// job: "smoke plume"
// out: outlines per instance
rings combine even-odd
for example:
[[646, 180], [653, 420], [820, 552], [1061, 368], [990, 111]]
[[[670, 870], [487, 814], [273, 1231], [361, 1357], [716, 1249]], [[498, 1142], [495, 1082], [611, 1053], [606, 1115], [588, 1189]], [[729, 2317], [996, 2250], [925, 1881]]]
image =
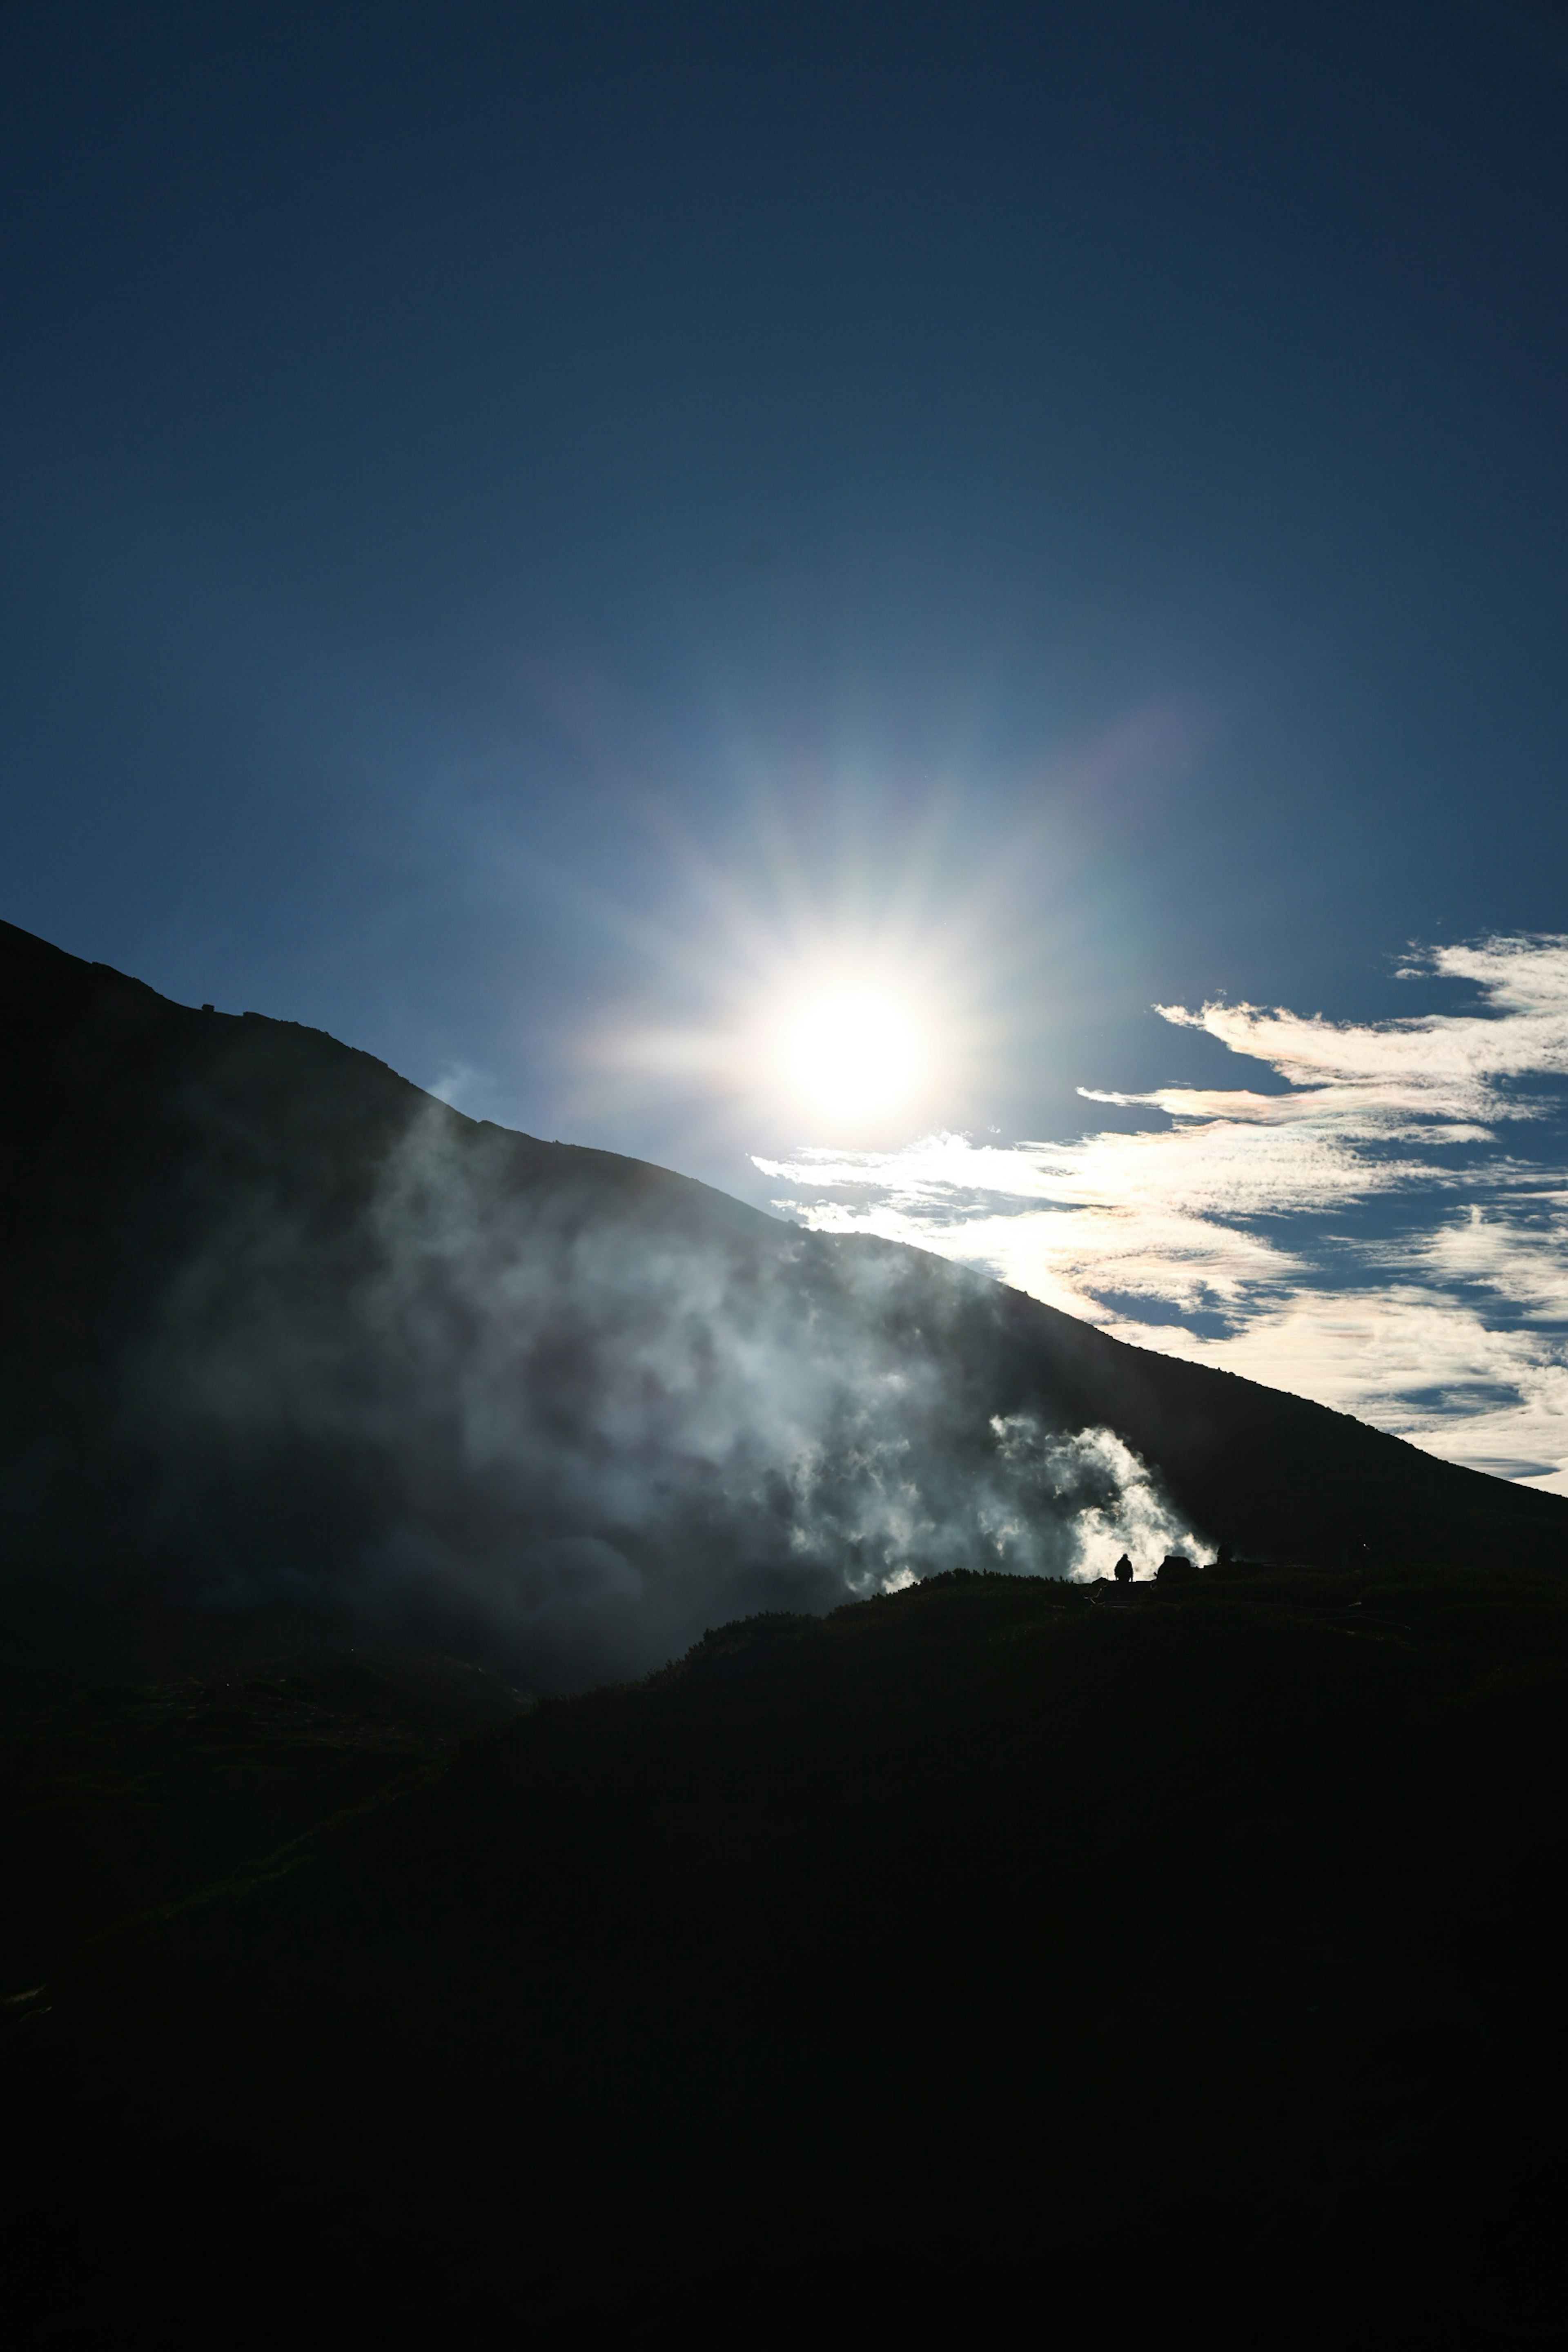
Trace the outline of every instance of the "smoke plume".
[[429, 1104], [383, 1158], [367, 1202], [351, 1216], [258, 1187], [229, 1202], [165, 1291], [153, 1335], [134, 1354], [127, 1412], [150, 1463], [148, 1525], [201, 1559], [195, 1595], [211, 1608], [310, 1599], [377, 1624], [458, 1624], [539, 1687], [646, 1669], [725, 1619], [768, 1607], [818, 1610], [959, 1567], [1067, 1577], [1101, 1574], [1124, 1549], [1144, 1571], [1189, 1536], [1135, 1454], [1109, 1430], [1057, 1428], [1038, 1404], [1008, 1391], [993, 1285], [908, 1250], [777, 1225], [694, 1188], [584, 1153], [584, 1171], [520, 1176], [519, 1139]]

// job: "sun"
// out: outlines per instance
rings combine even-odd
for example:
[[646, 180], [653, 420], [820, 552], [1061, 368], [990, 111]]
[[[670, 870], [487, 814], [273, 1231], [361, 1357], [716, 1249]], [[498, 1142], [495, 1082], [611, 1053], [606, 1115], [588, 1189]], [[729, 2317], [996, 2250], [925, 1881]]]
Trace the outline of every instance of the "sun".
[[895, 1109], [910, 1096], [920, 1075], [921, 1056], [914, 1024], [885, 997], [861, 992], [842, 992], [817, 997], [785, 1025], [784, 1060], [795, 1090], [816, 1108], [836, 1117], [869, 1116]]

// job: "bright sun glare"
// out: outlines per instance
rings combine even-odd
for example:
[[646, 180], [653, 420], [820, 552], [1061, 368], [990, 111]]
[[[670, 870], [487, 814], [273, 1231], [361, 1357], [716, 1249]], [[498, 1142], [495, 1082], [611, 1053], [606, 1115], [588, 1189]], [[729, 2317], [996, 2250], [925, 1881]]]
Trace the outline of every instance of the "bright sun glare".
[[912, 1024], [882, 998], [864, 993], [840, 993], [818, 999], [791, 1024], [786, 1033], [786, 1056], [791, 1077], [801, 1094], [825, 1111], [838, 1116], [878, 1113], [895, 1108], [910, 1093], [918, 1074], [919, 1056]]

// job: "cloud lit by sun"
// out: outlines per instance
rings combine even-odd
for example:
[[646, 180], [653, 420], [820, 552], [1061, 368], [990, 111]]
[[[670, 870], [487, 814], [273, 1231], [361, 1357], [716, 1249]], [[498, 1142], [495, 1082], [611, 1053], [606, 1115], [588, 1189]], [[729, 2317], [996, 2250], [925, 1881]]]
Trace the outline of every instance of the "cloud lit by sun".
[[773, 1205], [819, 1231], [872, 1233], [976, 1265], [1061, 1309], [1139, 1344], [1206, 1361], [1353, 1413], [1446, 1457], [1568, 1493], [1568, 1159], [1563, 1150], [1568, 1081], [1568, 937], [1528, 935], [1409, 951], [1402, 977], [1469, 982], [1479, 997], [1470, 1006], [1357, 1024], [1245, 1004], [1159, 1007], [1167, 1022], [1206, 1034], [1288, 1082], [1282, 1088], [1170, 1086], [1136, 1096], [1080, 1088], [1089, 1102], [1157, 1111], [1169, 1126], [1089, 1132], [1065, 1141], [992, 1144], [962, 1133], [926, 1134], [889, 1151], [821, 1148], [756, 1164], [791, 1189]]

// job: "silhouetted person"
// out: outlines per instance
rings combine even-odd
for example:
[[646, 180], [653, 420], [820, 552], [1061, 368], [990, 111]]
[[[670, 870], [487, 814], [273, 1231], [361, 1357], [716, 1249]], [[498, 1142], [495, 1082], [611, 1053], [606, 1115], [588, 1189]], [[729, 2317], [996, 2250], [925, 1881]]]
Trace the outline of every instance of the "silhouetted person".
[[1118, 1583], [1128, 1583], [1133, 1580], [1133, 1569], [1129, 1556], [1125, 1553], [1116, 1562], [1113, 1573]]

